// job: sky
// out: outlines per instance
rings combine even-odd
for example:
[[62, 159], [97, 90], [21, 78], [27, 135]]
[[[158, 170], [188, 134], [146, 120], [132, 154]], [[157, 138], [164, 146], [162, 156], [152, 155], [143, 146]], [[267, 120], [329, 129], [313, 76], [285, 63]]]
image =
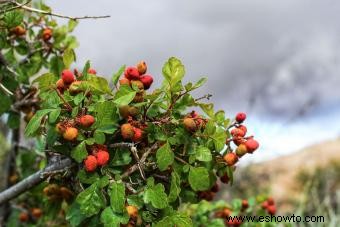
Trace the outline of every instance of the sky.
[[196, 81], [204, 75], [208, 78], [207, 84], [197, 92], [197, 96], [204, 94], [212, 94], [216, 109], [224, 109], [230, 118], [240, 111], [245, 111], [249, 116], [246, 123], [250, 132], [260, 141], [261, 149], [253, 155], [245, 158], [249, 161], [260, 161], [291, 153], [307, 146], [338, 137], [340, 133], [340, 34], [340, 0], [277, 0], [273, 1], [263, 0], [212, 0], [208, 1], [196, 0], [150, 0], [141, 2], [137, 0], [114, 1], [108, 0], [57, 0], [48, 0], [47, 2], [56, 12], [73, 16], [96, 15], [111, 15], [110, 19], [90, 20], [82, 20], [75, 31], [81, 46], [76, 51], [78, 57], [77, 62], [80, 68], [89, 58], [99, 74], [109, 77], [123, 64], [132, 65], [143, 59], [148, 63], [149, 71], [155, 78], [155, 87], [162, 82], [161, 68], [164, 62], [171, 56], [179, 57], [185, 65], [187, 74], [185, 81]]

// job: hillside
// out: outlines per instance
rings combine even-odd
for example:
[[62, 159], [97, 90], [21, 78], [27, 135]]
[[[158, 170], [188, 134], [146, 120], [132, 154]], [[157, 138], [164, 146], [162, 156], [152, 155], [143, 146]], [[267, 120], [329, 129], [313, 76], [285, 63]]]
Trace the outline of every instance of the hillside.
[[[320, 144], [313, 145], [295, 153], [277, 158], [272, 160], [254, 164], [240, 169], [236, 172], [236, 181], [234, 186], [225, 188], [226, 192], [221, 196], [224, 198], [228, 198], [228, 194], [237, 193], [241, 193], [249, 195], [250, 194], [268, 193], [274, 197], [278, 202], [281, 208], [282, 209], [289, 210], [294, 203], [302, 200], [303, 197], [304, 187], [298, 179], [302, 174], [306, 173], [313, 176], [313, 173], [318, 169], [325, 169], [333, 163], [340, 163], [340, 138], [332, 141], [328, 141]], [[334, 185], [334, 182], [332, 187], [339, 191], [338, 184]], [[251, 187], [251, 191], [247, 189]], [[328, 176], [326, 171], [326, 178]]]

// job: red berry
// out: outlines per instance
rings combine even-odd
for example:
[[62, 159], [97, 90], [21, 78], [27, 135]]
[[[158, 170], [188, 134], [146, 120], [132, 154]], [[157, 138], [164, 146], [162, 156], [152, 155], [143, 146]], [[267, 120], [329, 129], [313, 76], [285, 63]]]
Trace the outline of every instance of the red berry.
[[133, 142], [137, 142], [141, 141], [143, 133], [143, 131], [139, 128], [133, 128], [134, 134], [133, 138], [132, 139]]
[[235, 128], [231, 130], [231, 135], [234, 137], [244, 137], [245, 136], [245, 132], [242, 130], [238, 128]]
[[232, 153], [227, 153], [223, 158], [228, 166], [232, 166], [237, 163], [239, 158], [238, 157], [235, 153], [231, 152]]
[[95, 171], [97, 167], [97, 160], [95, 156], [91, 155], [89, 155], [84, 162], [86, 171], [91, 172]]
[[63, 134], [63, 137], [65, 140], [72, 141], [76, 139], [78, 135], [78, 129], [73, 127], [68, 127]]
[[220, 181], [225, 184], [228, 184], [229, 180], [229, 178], [227, 174], [224, 175], [220, 177]]
[[267, 209], [267, 208], [269, 205], [267, 201], [264, 201], [261, 205], [262, 209]]
[[246, 114], [242, 112], [238, 112], [240, 113], [237, 113], [235, 120], [239, 123], [242, 123], [246, 118]]
[[217, 182], [212, 186], [212, 188], [210, 190], [215, 193], [217, 193], [219, 190], [219, 186]]
[[145, 62], [146, 61], [141, 61], [137, 64], [137, 68], [140, 75], [141, 75], [145, 74], [147, 70], [147, 66]]
[[127, 79], [132, 80], [138, 80], [140, 79], [140, 75], [137, 68], [135, 67], [127, 67], [124, 74]]
[[274, 199], [272, 197], [268, 197], [267, 199], [268, 205], [274, 205]]
[[98, 166], [103, 166], [107, 164], [109, 160], [109, 153], [106, 151], [101, 150], [96, 153], [97, 163]]
[[19, 220], [22, 222], [27, 222], [29, 220], [29, 216], [27, 212], [21, 212], [19, 215]]
[[92, 68], [91, 68], [89, 69], [88, 70], [89, 75], [90, 74], [95, 74], [93, 75], [97, 74], [96, 70]]
[[276, 211], [276, 206], [274, 205], [269, 205], [267, 208], [267, 212], [271, 215], [275, 215]]
[[135, 131], [134, 133], [134, 128], [131, 124], [127, 123], [122, 125], [121, 126], [121, 134], [124, 139], [131, 139], [134, 137]]
[[75, 77], [72, 71], [70, 70], [66, 69], [62, 71], [62, 73], [61, 77], [65, 84], [71, 84], [74, 80], [75, 82]]
[[244, 132], [244, 135], [246, 135], [247, 131], [247, 127], [243, 125], [238, 125], [240, 126], [236, 127]]
[[81, 116], [79, 119], [79, 121], [80, 125], [86, 128], [87, 128], [93, 125], [95, 121], [95, 118], [91, 115], [83, 115], [85, 116]]
[[48, 28], [45, 28], [42, 33], [42, 37], [44, 41], [47, 41], [51, 39], [52, 37], [52, 29]]
[[144, 75], [140, 77], [140, 81], [143, 83], [144, 87], [145, 90], [149, 89], [153, 82], [153, 77], [150, 75]]
[[126, 78], [123, 78], [119, 80], [119, 84], [122, 85], [130, 85], [130, 80]]
[[56, 85], [57, 89], [61, 92], [64, 90], [65, 86], [64, 81], [61, 79], [59, 79], [56, 83]]
[[247, 209], [249, 206], [249, 204], [247, 200], [242, 200], [242, 209]]
[[259, 144], [256, 140], [252, 139], [248, 139], [245, 143], [245, 145], [247, 148], [248, 153], [253, 153], [257, 148], [258, 150]]

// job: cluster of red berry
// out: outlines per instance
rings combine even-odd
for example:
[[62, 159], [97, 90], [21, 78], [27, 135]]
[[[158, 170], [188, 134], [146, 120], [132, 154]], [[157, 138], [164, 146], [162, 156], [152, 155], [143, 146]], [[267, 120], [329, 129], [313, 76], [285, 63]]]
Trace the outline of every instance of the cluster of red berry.
[[[254, 151], [258, 149], [259, 145], [259, 144], [254, 138], [253, 140], [253, 136], [245, 137], [247, 132], [247, 127], [241, 124], [246, 120], [246, 114], [241, 112], [236, 115], [235, 120], [234, 128], [229, 132], [232, 136], [232, 140], [237, 147], [235, 151], [236, 152], [231, 152], [226, 154], [224, 157], [225, 162], [229, 166], [234, 166], [238, 161], [241, 157], [248, 153], [252, 154]], [[228, 138], [226, 142], [228, 146], [231, 142]]]
[[23, 211], [20, 212], [19, 217], [20, 222], [26, 222], [31, 221], [29, 220], [35, 221], [42, 217], [43, 213], [42, 209], [38, 208], [26, 209], [26, 207], [24, 206], [22, 207]]
[[95, 144], [97, 145], [93, 145], [91, 150], [92, 152], [92, 154], [88, 155], [84, 162], [85, 167], [86, 171], [91, 172], [95, 171], [98, 166], [104, 166], [108, 163], [110, 156], [107, 147], [104, 145], [99, 145]]
[[183, 124], [187, 131], [191, 132], [195, 132], [201, 129], [204, 129], [207, 122], [207, 119], [202, 118], [196, 111], [192, 111], [191, 113], [186, 116], [183, 120]]
[[268, 199], [262, 203], [261, 207], [269, 213], [267, 214], [274, 215], [275, 215], [276, 211], [276, 208], [274, 200], [272, 197], [268, 197], [270, 198], [266, 198]]
[[[47, 27], [45, 28], [44, 28], [40, 31], [40, 35], [43, 41], [47, 42], [48, 41], [52, 38], [53, 32], [53, 30], [51, 28]], [[21, 37], [25, 35], [27, 31], [26, 30], [23, 26], [19, 25], [10, 30], [10, 33], [13, 34], [17, 37]]]

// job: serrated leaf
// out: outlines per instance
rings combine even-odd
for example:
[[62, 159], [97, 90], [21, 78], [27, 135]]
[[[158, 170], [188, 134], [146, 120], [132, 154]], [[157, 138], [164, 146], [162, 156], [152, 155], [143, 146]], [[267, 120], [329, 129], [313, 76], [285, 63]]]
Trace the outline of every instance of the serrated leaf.
[[84, 140], [83, 142], [82, 142], [75, 147], [71, 152], [71, 157], [79, 163], [80, 163], [87, 157], [88, 153], [86, 149], [86, 145]]
[[212, 156], [211, 152], [209, 148], [203, 146], [199, 146], [198, 148], [197, 146], [196, 153], [196, 159], [200, 161], [207, 162], [211, 161], [212, 160]]
[[49, 113], [49, 123], [55, 123], [59, 116], [61, 112], [61, 110], [62, 109], [58, 108], [54, 110]]
[[127, 65], [122, 65], [124, 66], [121, 66], [119, 70], [114, 74], [113, 73], [112, 80], [113, 85], [117, 85], [118, 82], [120, 77], [125, 70], [126, 66]]
[[168, 82], [169, 82], [170, 86], [173, 86], [180, 81], [184, 77], [185, 71], [184, 65], [182, 64], [180, 60], [174, 57], [172, 57], [168, 59], [168, 60], [164, 65], [162, 69], [163, 75]]
[[110, 199], [111, 207], [114, 212], [119, 213], [123, 213], [125, 210], [125, 187], [123, 183], [119, 183], [115, 182], [111, 185]]
[[108, 207], [104, 209], [104, 210], [101, 214], [100, 220], [104, 225], [104, 227], [120, 227], [122, 223], [123, 224], [127, 224], [129, 220], [129, 217], [127, 213], [126, 212], [123, 214], [118, 214], [114, 212], [113, 211], [111, 207]]
[[181, 227], [193, 227], [193, 224], [191, 218], [184, 214], [178, 213], [179, 212], [174, 212], [174, 213], [165, 217], [159, 222], [154, 225], [156, 227], [172, 226]]
[[173, 163], [174, 159], [174, 155], [173, 151], [172, 151], [169, 143], [167, 141], [167, 143], [158, 149], [156, 154], [157, 164], [160, 170], [163, 171], [167, 169], [169, 165], [170, 165]]
[[143, 198], [145, 203], [151, 203], [153, 207], [158, 209], [162, 209], [168, 206], [168, 199], [163, 185], [159, 183], [159, 184], [152, 186], [148, 186], [148, 187], [145, 192]]
[[105, 94], [112, 95], [112, 93], [107, 80], [105, 78], [96, 76], [91, 76], [91, 78], [89, 73], [88, 77], [90, 77], [87, 82], [88, 86], [92, 89], [91, 90], [99, 94]]
[[105, 142], [105, 135], [104, 133], [97, 130], [95, 131], [93, 136], [96, 143], [99, 144], [104, 144]]
[[55, 83], [57, 79], [56, 78], [53, 73], [46, 73], [36, 78], [32, 83], [38, 83], [39, 87], [41, 90], [45, 90], [51, 88]]
[[63, 58], [63, 62], [65, 66], [65, 68], [68, 68], [66, 69], [70, 68], [70, 66], [75, 60], [75, 54], [73, 49], [67, 49], [64, 51]]
[[216, 151], [220, 151], [224, 149], [225, 145], [225, 143], [227, 136], [226, 132], [221, 128], [217, 128], [216, 132], [210, 137], [213, 139], [213, 140], [215, 148]]
[[136, 90], [135, 92], [130, 86], [126, 85], [122, 85], [117, 92], [114, 97], [114, 101], [113, 101], [116, 105], [120, 106], [124, 106], [129, 104], [134, 98], [136, 94]]
[[99, 102], [95, 105], [96, 117], [96, 121], [94, 127], [100, 129], [105, 128], [103, 129], [108, 128], [115, 129], [116, 127], [117, 120], [119, 120], [118, 114], [116, 112], [116, 108], [113, 103], [114, 102], [108, 101], [104, 101], [106, 102]]
[[189, 178], [188, 176], [189, 183], [191, 187], [194, 191], [204, 191], [209, 189], [210, 185], [209, 173], [207, 169], [203, 167], [191, 167], [189, 173]]
[[211, 103], [207, 104], [209, 103], [200, 103], [198, 104], [203, 111], [211, 118], [215, 117], [214, 116], [214, 105]]
[[41, 125], [41, 121], [43, 117], [55, 109], [43, 109], [45, 110], [41, 110], [37, 111], [27, 125], [25, 129], [25, 135], [28, 137], [33, 135], [38, 129]]
[[87, 217], [89, 217], [93, 215], [98, 214], [100, 210], [104, 208], [106, 205], [106, 201], [104, 196], [99, 188], [97, 183], [94, 183], [88, 188], [83, 191], [77, 196], [76, 201], [80, 206], [80, 209], [82, 213], [83, 214]]
[[170, 190], [169, 194], [169, 198], [168, 198], [170, 203], [176, 201], [181, 191], [181, 185], [180, 177], [176, 172], [172, 172], [171, 177]]
[[81, 183], [88, 184], [92, 184], [99, 180], [99, 176], [98, 173], [94, 172], [88, 173], [90, 172], [87, 172], [83, 169], [82, 169], [78, 172], [77, 177]]
[[21, 24], [23, 20], [23, 13], [18, 10], [11, 10], [13, 11], [6, 12], [4, 15], [3, 19], [5, 23], [6, 26], [10, 28], [17, 26]]
[[81, 213], [79, 204], [75, 202], [68, 208], [68, 209], [66, 213], [66, 217], [65, 218], [70, 224], [73, 227], [79, 226], [82, 222], [82, 221], [86, 219], [86, 216]]

